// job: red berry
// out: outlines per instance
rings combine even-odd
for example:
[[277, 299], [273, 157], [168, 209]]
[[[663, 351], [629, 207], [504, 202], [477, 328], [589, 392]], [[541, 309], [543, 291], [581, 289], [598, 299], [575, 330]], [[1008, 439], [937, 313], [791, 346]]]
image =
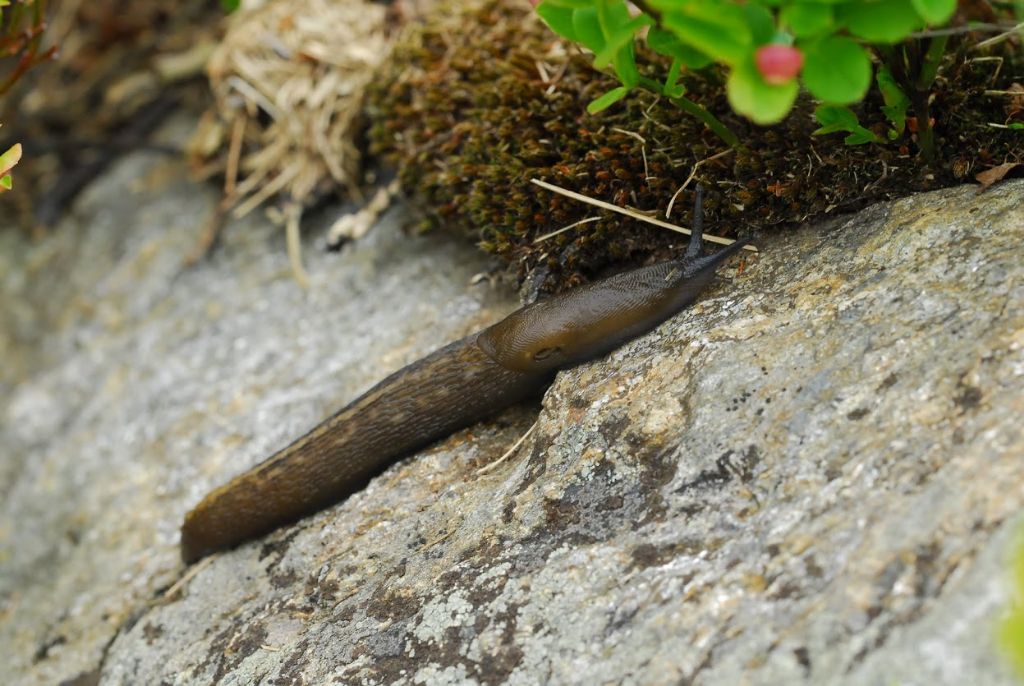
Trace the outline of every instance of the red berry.
[[778, 44], [770, 44], [759, 47], [755, 56], [757, 68], [767, 84], [778, 85], [785, 84], [796, 76], [802, 67], [804, 56], [796, 47]]

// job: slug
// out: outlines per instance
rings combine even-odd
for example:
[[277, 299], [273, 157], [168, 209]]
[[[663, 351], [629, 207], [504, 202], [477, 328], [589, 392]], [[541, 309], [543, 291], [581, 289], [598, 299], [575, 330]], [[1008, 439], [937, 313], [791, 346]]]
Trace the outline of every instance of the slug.
[[697, 188], [693, 232], [683, 257], [619, 274], [519, 309], [495, 325], [451, 343], [394, 373], [328, 419], [257, 466], [209, 493], [184, 519], [181, 534], [182, 559], [187, 563], [262, 535], [333, 504], [363, 487], [368, 480], [393, 462], [449, 434], [541, 392], [552, 381], [556, 371], [605, 354], [630, 339], [648, 331], [694, 301], [713, 278], [716, 267], [746, 244], [740, 240], [712, 255], [702, 257], [702, 198]]

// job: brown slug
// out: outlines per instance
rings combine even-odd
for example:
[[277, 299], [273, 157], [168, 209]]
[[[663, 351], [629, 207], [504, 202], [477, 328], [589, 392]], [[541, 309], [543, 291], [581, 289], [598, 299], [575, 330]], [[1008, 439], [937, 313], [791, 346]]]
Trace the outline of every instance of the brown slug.
[[394, 373], [302, 437], [258, 465], [208, 494], [185, 518], [181, 533], [182, 558], [187, 563], [259, 536], [333, 504], [362, 487], [372, 477], [393, 462], [445, 436], [542, 391], [551, 382], [556, 371], [601, 355], [651, 329], [692, 302], [713, 277], [717, 266], [745, 245], [741, 240], [710, 256], [701, 256], [701, 191], [697, 189], [692, 237], [682, 258], [623, 273], [521, 308], [493, 326], [452, 343]]

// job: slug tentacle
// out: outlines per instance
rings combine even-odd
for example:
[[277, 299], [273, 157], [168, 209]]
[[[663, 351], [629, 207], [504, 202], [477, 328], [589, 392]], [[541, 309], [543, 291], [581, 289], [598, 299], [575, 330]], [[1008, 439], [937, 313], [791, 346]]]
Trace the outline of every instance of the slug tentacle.
[[646, 332], [694, 301], [713, 277], [716, 267], [745, 244], [739, 241], [714, 254], [702, 257], [702, 189], [697, 188], [692, 235], [682, 258], [616, 275], [521, 309], [491, 327], [446, 346], [390, 376], [289, 446], [212, 492], [186, 515], [182, 528], [182, 556], [186, 563], [261, 535], [343, 499], [392, 462], [436, 440], [542, 391], [551, 381], [555, 371], [607, 353], [624, 342]]
[[684, 259], [690, 261], [698, 259], [703, 248], [703, 223], [704, 219], [703, 206], [703, 185], [697, 184], [695, 191], [694, 208], [692, 213], [691, 232], [691, 236], [685, 252]]

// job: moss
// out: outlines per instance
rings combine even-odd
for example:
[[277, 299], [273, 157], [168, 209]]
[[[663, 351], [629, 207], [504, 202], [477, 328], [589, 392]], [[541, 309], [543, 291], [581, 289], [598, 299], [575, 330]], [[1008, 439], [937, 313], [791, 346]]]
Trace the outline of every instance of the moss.
[[[588, 116], [585, 104], [617, 84], [612, 77], [593, 71], [589, 57], [560, 41], [530, 11], [527, 3], [491, 0], [445, 12], [437, 19], [407, 31], [369, 95], [371, 150], [397, 166], [403, 185], [427, 213], [425, 225], [459, 231], [510, 263], [520, 280], [530, 274], [546, 291], [569, 287], [594, 276], [610, 264], [661, 260], [679, 247], [680, 236], [535, 188], [528, 180], [538, 178], [614, 204], [662, 214], [697, 163], [726, 149], [723, 143], [696, 120], [651, 93], [639, 91], [604, 113]], [[1008, 75], [995, 82], [991, 64], [958, 60], [937, 86], [933, 107], [940, 149], [950, 156], [935, 170], [918, 158], [910, 133], [888, 145], [845, 146], [842, 135], [814, 137], [813, 103], [805, 97], [783, 124], [759, 128], [730, 113], [719, 73], [687, 76], [688, 93], [736, 132], [747, 147], [702, 165], [697, 177], [707, 188], [707, 231], [728, 236], [754, 228], [790, 224], [913, 192], [951, 185], [991, 163], [1000, 163], [1022, 147], [1022, 132], [988, 127], [988, 122], [1002, 122], [1006, 116], [997, 100], [979, 97], [983, 90], [1009, 87]], [[858, 111], [863, 124], [883, 134], [887, 126], [877, 101], [869, 98]], [[687, 226], [692, 198], [688, 190], [675, 199], [672, 220]], [[656, 79], [668, 67], [658, 56], [640, 53], [641, 69]], [[602, 218], [538, 244], [533, 238], [594, 215]]]

